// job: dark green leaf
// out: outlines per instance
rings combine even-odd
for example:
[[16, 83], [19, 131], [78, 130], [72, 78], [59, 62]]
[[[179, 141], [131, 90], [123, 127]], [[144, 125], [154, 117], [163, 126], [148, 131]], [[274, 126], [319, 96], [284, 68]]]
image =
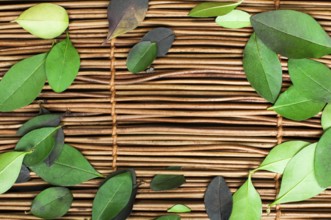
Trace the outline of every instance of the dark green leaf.
[[326, 130], [331, 127], [331, 104], [327, 104], [323, 111], [321, 119], [321, 123], [324, 131], [325, 130]]
[[328, 187], [331, 186], [331, 168], [330, 164], [331, 158], [331, 129], [327, 129], [321, 137], [318, 143], [317, 144], [315, 155], [314, 164], [314, 169], [316, 178], [320, 186], [324, 187]]
[[37, 195], [34, 199], [32, 203], [31, 209], [31, 213], [35, 216], [45, 219], [55, 219], [63, 216], [67, 213], [71, 206], [73, 199], [73, 197], [69, 189], [62, 187], [52, 187], [43, 191]]
[[40, 105], [39, 112], [40, 115], [46, 114], [50, 114], [51, 112], [47, 109]]
[[303, 95], [314, 100], [323, 102], [327, 102], [331, 101], [331, 80], [325, 80], [331, 78], [331, 70], [325, 65], [316, 61], [311, 60], [307, 59], [299, 59], [301, 60], [290, 59], [288, 63], [288, 67], [291, 79], [291, 80], [298, 91]]
[[277, 98], [280, 92], [282, 84], [282, 69], [281, 64], [277, 55], [267, 47], [263, 43], [254, 33], [252, 35], [245, 48], [244, 53], [243, 66], [248, 80], [254, 89], [263, 97], [270, 102], [274, 102]]
[[243, 0], [242, 0], [238, 2], [205, 2], [201, 3], [196, 6], [190, 11], [189, 16], [194, 17], [214, 17], [224, 15], [232, 11], [233, 10], [243, 2]]
[[164, 215], [166, 216], [161, 216], [156, 218], [155, 220], [179, 220], [182, 218], [178, 215]]
[[210, 182], [204, 196], [204, 202], [207, 214], [211, 220], [228, 220], [231, 214], [232, 208], [232, 194], [229, 188], [228, 187], [226, 182], [223, 177], [219, 176], [217, 176]]
[[23, 160], [27, 152], [6, 152], [8, 153], [4, 153], [0, 154], [0, 183], [1, 181], [0, 188], [0, 194], [4, 193], [10, 189], [14, 184], [18, 177], [20, 172]]
[[327, 33], [322, 28], [311, 16], [301, 12], [290, 10], [275, 10], [277, 11], [264, 12], [251, 17], [251, 23], [258, 37], [269, 47], [277, 53], [290, 58], [318, 58], [330, 53], [331, 53], [331, 40]]
[[157, 55], [158, 57], [162, 57], [166, 55], [171, 47], [175, 38], [175, 36], [173, 32], [170, 28], [166, 28], [160, 27], [162, 28], [157, 28], [153, 29], [146, 34], [142, 39], [142, 41], [146, 41], [155, 42], [157, 45], [157, 51], [158, 51]]
[[148, 4], [149, 0], [112, 0], [109, 5], [108, 8], [109, 33], [108, 34], [107, 40], [114, 38], [134, 29], [143, 21], [146, 15], [148, 8]]
[[231, 28], [235, 29], [240, 28], [249, 27], [251, 26], [250, 19], [251, 15], [244, 11], [238, 10], [234, 10], [229, 13], [225, 15], [221, 16], [218, 16], [215, 21], [217, 24], [223, 27], [227, 28]]
[[46, 74], [49, 84], [53, 90], [58, 93], [65, 91], [73, 82], [78, 73], [80, 66], [80, 57], [78, 52], [70, 40], [68, 35], [66, 39], [59, 43], [54, 46], [48, 54], [47, 56], [45, 65], [46, 69]]
[[[179, 187], [183, 184], [184, 184], [186, 180], [184, 175], [170, 175], [164, 174], [166, 175], [160, 174], [154, 176], [150, 184], [151, 189], [154, 191], [159, 191], [175, 189]], [[178, 167], [169, 167], [168, 170], [179, 170], [182, 168]]]
[[58, 114], [47, 114], [43, 115], [40, 115], [33, 118], [28, 121], [22, 125], [18, 131], [17, 130], [17, 135], [23, 136], [24, 135], [31, 131], [39, 128], [50, 127], [55, 127], [60, 125], [61, 119], [62, 116]]
[[300, 121], [301, 120], [305, 120], [312, 117], [318, 113], [322, 110], [326, 103], [324, 102], [316, 101], [310, 98], [305, 97], [302, 93], [297, 90], [295, 86], [292, 86], [280, 95], [273, 107], [269, 108], [269, 110], [273, 110], [282, 116], [289, 119], [294, 120]]
[[156, 57], [157, 55], [157, 44], [149, 41], [144, 41], [135, 45], [130, 51], [128, 55], [126, 63], [127, 65], [128, 70], [133, 73], [137, 73], [142, 71], [148, 68], [152, 63]]
[[[136, 195], [136, 178], [134, 170], [125, 170], [123, 171], [119, 171], [112, 174], [106, 180], [99, 189], [97, 193], [93, 202], [92, 220], [102, 220], [117, 219], [117, 220], [126, 219], [130, 215]], [[121, 216], [119, 219], [119, 215]], [[125, 210], [125, 212], [122, 211]]]
[[55, 137], [57, 132], [60, 127], [51, 127], [47, 128], [42, 128], [35, 130], [32, 131], [23, 136], [16, 145], [15, 150], [20, 151], [33, 151], [32, 153], [26, 156], [23, 163], [29, 167], [37, 164], [40, 163], [46, 159], [49, 155], [53, 149], [55, 141]]
[[173, 206], [168, 209], [167, 212], [172, 213], [187, 213], [191, 212], [191, 210], [188, 206], [181, 204], [177, 204]]
[[98, 173], [84, 157], [79, 151], [69, 145], [65, 145], [60, 155], [50, 168], [46, 163], [41, 163], [34, 166], [30, 167], [34, 172], [44, 180], [49, 183], [54, 185], [65, 186], [72, 186], [86, 181], [95, 178], [103, 176]]
[[60, 155], [63, 149], [64, 145], [64, 139], [65, 139], [63, 130], [61, 127], [57, 132], [55, 138], [54, 146], [52, 151], [48, 157], [46, 158], [44, 162], [49, 166], [52, 166], [57, 159]]
[[45, 60], [46, 54], [40, 54], [25, 59], [17, 63], [13, 66], [8, 71], [0, 82], [0, 111], [4, 112], [8, 112], [25, 106], [31, 103], [39, 94], [41, 92], [46, 80], [45, 67]]
[[22, 164], [20, 172], [18, 178], [17, 178], [15, 183], [24, 183], [29, 181], [31, 177], [30, 175], [30, 171], [26, 166]]

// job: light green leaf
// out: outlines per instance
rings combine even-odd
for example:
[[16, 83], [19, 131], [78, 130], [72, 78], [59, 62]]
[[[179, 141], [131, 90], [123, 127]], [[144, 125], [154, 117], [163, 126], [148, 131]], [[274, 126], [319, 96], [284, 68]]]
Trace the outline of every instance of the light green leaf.
[[46, 60], [46, 73], [47, 79], [51, 87], [55, 92], [59, 93], [65, 91], [73, 82], [79, 71], [80, 65], [80, 57], [78, 52], [70, 40], [68, 35], [66, 39], [55, 45], [48, 54]]
[[8, 112], [25, 106], [29, 104], [38, 96], [42, 89], [46, 81], [45, 66], [44, 66], [46, 54], [40, 54], [25, 59], [17, 63], [13, 66], [8, 71], [0, 82], [0, 111], [4, 112]]
[[230, 220], [237, 220], [241, 219], [250, 220], [259, 220], [261, 219], [262, 211], [262, 202], [260, 196], [256, 190], [253, 185], [250, 176], [247, 181], [236, 191], [233, 197], [233, 206], [232, 213], [230, 217]]
[[251, 15], [244, 11], [238, 10], [234, 10], [229, 13], [225, 15], [221, 16], [218, 16], [215, 21], [218, 25], [227, 28], [235, 28], [233, 29], [239, 28], [250, 27], [251, 25], [250, 19]]
[[267, 47], [263, 43], [254, 33], [252, 35], [245, 48], [244, 53], [243, 66], [248, 80], [257, 93], [270, 102], [274, 102], [277, 98], [280, 92], [282, 84], [282, 67], [277, 55]]
[[327, 104], [323, 111], [321, 119], [321, 123], [324, 131], [325, 130], [326, 130], [331, 127], [331, 104]]
[[189, 16], [194, 17], [215, 17], [227, 14], [233, 10], [243, 2], [243, 0], [242, 0], [238, 2], [205, 2], [201, 3], [196, 6], [190, 11]]
[[168, 209], [167, 212], [172, 213], [187, 213], [191, 212], [191, 210], [188, 206], [181, 204], [177, 204], [173, 206]]
[[34, 199], [32, 203], [31, 210], [31, 212], [34, 216], [45, 219], [54, 219], [59, 218], [63, 216], [67, 213], [71, 206], [73, 199], [73, 197], [69, 189], [62, 187], [52, 187], [43, 191], [37, 195]]
[[302, 149], [310, 144], [309, 142], [299, 141], [287, 141], [276, 146], [272, 149], [268, 155], [261, 164], [255, 171], [260, 170], [265, 170], [281, 174], [283, 173], [285, 168], [287, 164], [293, 156], [297, 154]]
[[46, 114], [44, 115], [39, 115], [31, 119], [23, 124], [17, 132], [18, 133], [16, 134], [21, 136], [26, 134], [31, 131], [39, 128], [48, 127], [55, 127], [59, 125], [61, 121], [62, 116], [58, 114]]
[[281, 188], [276, 200], [270, 205], [272, 206], [278, 204], [292, 202], [302, 201], [313, 197], [324, 191], [325, 188], [321, 187], [318, 183], [315, 177], [314, 168], [314, 159], [315, 151], [317, 144], [315, 143], [304, 148], [299, 152], [290, 160], [285, 169], [281, 184]]
[[327, 187], [331, 186], [331, 168], [330, 164], [331, 158], [331, 130], [329, 127], [324, 133], [321, 137], [317, 144], [316, 151], [315, 150], [314, 168], [315, 176], [319, 185], [323, 187]]
[[37, 175], [47, 182], [53, 185], [64, 186], [72, 186], [86, 181], [98, 177], [102, 177], [102, 175], [98, 173], [84, 157], [79, 151], [69, 145], [65, 145], [60, 155], [50, 168], [46, 163], [41, 163], [34, 166], [30, 167]]
[[24, 164], [30, 167], [31, 166], [35, 165], [42, 162], [43, 161], [47, 158], [53, 149], [55, 141], [55, 136], [57, 132], [60, 127], [51, 127], [47, 128], [42, 128], [34, 130], [28, 133], [21, 138], [17, 144], [15, 148], [16, 151], [33, 151], [32, 153], [26, 156], [24, 160]]
[[164, 215], [166, 216], [161, 216], [154, 219], [156, 220], [179, 220], [182, 218], [178, 215]]
[[269, 110], [273, 110], [282, 116], [289, 119], [298, 121], [305, 120], [312, 117], [318, 113], [322, 110], [326, 103], [320, 101], [316, 101], [310, 98], [305, 97], [302, 93], [297, 90], [295, 86], [292, 86], [280, 95], [273, 107], [269, 108]]
[[137, 73], [142, 71], [146, 69], [152, 64], [154, 60], [157, 56], [157, 44], [153, 42], [147, 41], [142, 41], [134, 46], [130, 51], [128, 55], [126, 63], [127, 65], [128, 70], [133, 73]]
[[33, 35], [45, 39], [52, 39], [62, 34], [67, 28], [69, 24], [69, 18], [67, 13], [65, 9], [61, 6], [49, 3], [41, 3], [30, 8], [23, 12], [15, 21], [22, 27], [27, 31]]
[[307, 14], [301, 12], [290, 10], [276, 10], [257, 14], [251, 17], [251, 23], [257, 35], [266, 45], [277, 53], [290, 58], [318, 58], [331, 53], [331, 40], [327, 33], [322, 28], [317, 21]]
[[0, 183], [1, 181], [0, 188], [0, 194], [2, 194], [9, 190], [14, 184], [20, 173], [21, 168], [22, 164], [24, 158], [27, 153], [25, 152], [6, 152], [8, 153], [4, 153], [0, 154]]

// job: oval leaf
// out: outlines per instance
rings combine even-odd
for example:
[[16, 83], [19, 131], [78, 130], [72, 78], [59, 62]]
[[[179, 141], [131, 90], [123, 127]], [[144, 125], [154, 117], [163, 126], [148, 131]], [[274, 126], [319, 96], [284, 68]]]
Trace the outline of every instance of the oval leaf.
[[325, 190], [318, 183], [315, 177], [314, 168], [314, 158], [316, 146], [318, 144], [314, 143], [304, 148], [293, 157], [289, 162], [285, 169], [281, 184], [280, 191], [278, 195], [276, 200], [270, 205], [276, 205], [276, 204], [292, 202], [301, 201], [311, 198]]
[[156, 220], [179, 220], [182, 218], [178, 215], [164, 215], [166, 216], [161, 216], [154, 219]]
[[33, 130], [40, 128], [49, 127], [55, 127], [59, 125], [61, 121], [61, 118], [62, 116], [58, 114], [46, 114], [44, 115], [40, 115], [33, 118], [28, 121], [22, 125], [18, 131], [17, 130], [17, 135], [18, 135], [22, 136]]
[[269, 110], [273, 110], [282, 116], [289, 119], [298, 121], [305, 120], [312, 117], [318, 113], [322, 110], [326, 103], [324, 102], [316, 101], [310, 98], [303, 96], [302, 93], [297, 90], [295, 86], [292, 86], [280, 95], [273, 107], [269, 108]]
[[102, 175], [97, 172], [78, 150], [68, 145], [64, 145], [64, 147], [60, 155], [51, 167], [47, 166], [47, 164], [43, 163], [38, 164], [29, 168], [33, 171], [40, 177], [47, 182], [54, 185], [65, 186], [72, 186], [86, 181], [98, 177], [102, 177]]
[[45, 219], [55, 219], [63, 216], [67, 213], [71, 206], [73, 199], [73, 197], [69, 189], [61, 187], [52, 187], [43, 191], [37, 195], [34, 199], [32, 203], [31, 210], [31, 212], [34, 216], [39, 217]]
[[325, 187], [329, 187], [331, 184], [331, 175], [330, 177], [331, 171], [330, 163], [331, 157], [331, 129], [327, 129], [321, 137], [317, 145], [315, 155], [314, 164], [314, 168], [316, 179], [320, 186]]
[[25, 59], [17, 63], [13, 66], [8, 71], [0, 82], [0, 111], [4, 112], [8, 112], [25, 106], [29, 104], [38, 96], [42, 89], [45, 83], [46, 79], [45, 70], [45, 66], [44, 66], [46, 54], [40, 54]]
[[308, 98], [324, 102], [329, 102], [331, 99], [331, 81], [326, 79], [331, 79], [331, 70], [325, 65], [316, 61], [311, 60], [307, 59], [299, 59], [301, 60], [290, 59], [288, 63], [288, 67], [291, 79], [291, 80], [298, 91]]
[[201, 3], [196, 6], [190, 11], [189, 16], [194, 17], [214, 17], [224, 15], [230, 12], [238, 6], [244, 1], [242, 0], [243, 1], [235, 2], [205, 2]]
[[24, 158], [27, 153], [25, 152], [6, 152], [8, 153], [4, 153], [0, 154], [0, 183], [1, 181], [0, 188], [0, 194], [2, 194], [9, 190], [14, 184], [18, 177], [21, 169], [22, 163]]
[[41, 162], [47, 158], [51, 152], [54, 146], [55, 140], [55, 136], [57, 132], [60, 127], [52, 127], [48, 128], [42, 128], [35, 130], [32, 131], [27, 134], [20, 139], [15, 148], [15, 150], [20, 151], [28, 151], [32, 150], [33, 152], [25, 157], [24, 162], [24, 164], [28, 166], [32, 166], [37, 164]]
[[[186, 180], [184, 175], [170, 175], [164, 174], [166, 175], [155, 175], [152, 180], [150, 184], [150, 188], [154, 191], [159, 191], [175, 189], [179, 187], [183, 184], [184, 184]], [[180, 167], [169, 167], [168, 170], [180, 170]]]
[[170, 29], [161, 27], [162, 28], [157, 28], [153, 29], [146, 34], [142, 39], [141, 41], [148, 41], [153, 42], [157, 44], [157, 51], [158, 51], [157, 55], [158, 57], [162, 57], [166, 55], [171, 47], [175, 38], [174, 32]]
[[[92, 220], [121, 219], [125, 219], [131, 214], [132, 208], [136, 195], [136, 178], [134, 170], [125, 170], [123, 171], [119, 171], [114, 173], [110, 176], [106, 180], [99, 189], [97, 193], [93, 202]], [[124, 216], [123, 210], [127, 210], [126, 211]], [[128, 209], [128, 204], [130, 204], [130, 209]], [[121, 218], [117, 217], [121, 214]]]
[[210, 182], [204, 196], [204, 202], [206, 209], [208, 215], [211, 220], [226, 220], [230, 217], [232, 209], [232, 194], [229, 188], [228, 187], [226, 182], [223, 177], [219, 176], [217, 176]]
[[270, 102], [274, 102], [277, 98], [280, 92], [282, 84], [282, 69], [281, 64], [277, 55], [267, 47], [263, 43], [254, 33], [252, 35], [245, 48], [244, 53], [243, 66], [248, 80], [257, 93]]
[[321, 119], [321, 123], [324, 131], [325, 130], [326, 130], [331, 127], [331, 104], [327, 104], [323, 111]]
[[148, 68], [152, 63], [156, 57], [157, 55], [157, 44], [149, 41], [144, 41], [135, 45], [130, 51], [128, 55], [126, 63], [127, 65], [128, 70], [133, 73], [137, 73], [142, 71]]
[[30, 175], [30, 171], [26, 166], [22, 164], [20, 172], [18, 178], [17, 178], [15, 183], [24, 183], [29, 181], [31, 177]]
[[30, 8], [23, 12], [15, 21], [22, 27], [27, 31], [33, 35], [45, 39], [52, 39], [62, 34], [67, 28], [69, 24], [69, 19], [68, 15], [66, 11], [63, 7], [53, 4], [49, 3], [41, 3]]
[[[78, 73], [80, 66], [80, 57], [78, 52], [70, 40], [68, 35], [65, 40], [55, 45], [48, 54], [46, 60], [45, 67], [46, 65], [46, 73], [47, 79], [51, 87], [55, 92], [59, 93], [65, 91], [73, 82]], [[58, 64], [61, 63], [61, 65]]]
[[188, 206], [180, 204], [177, 204], [173, 206], [168, 209], [167, 212], [172, 213], [187, 213], [191, 212], [191, 210]]
[[54, 146], [53, 149], [49, 155], [45, 160], [44, 162], [49, 166], [52, 166], [57, 159], [60, 155], [63, 149], [64, 145], [64, 139], [65, 141], [64, 133], [62, 128], [60, 128], [57, 132], [55, 138]]
[[266, 45], [277, 53], [290, 58], [318, 58], [330, 53], [331, 53], [331, 40], [327, 33], [322, 28], [311, 16], [301, 12], [290, 10], [276, 10], [274, 11], [260, 13], [251, 17], [251, 23], [257, 35]]
[[227, 28], [239, 28], [250, 27], [251, 25], [250, 19], [251, 15], [244, 11], [238, 10], [234, 10], [227, 14], [222, 16], [218, 16], [215, 21], [218, 25]]
[[109, 5], [108, 8], [109, 33], [108, 34], [107, 40], [114, 38], [134, 29], [143, 21], [146, 15], [148, 8], [148, 0], [112, 0]]
[[230, 220], [246, 219], [253, 220], [259, 220], [261, 219], [262, 211], [262, 202], [260, 196], [256, 190], [253, 185], [250, 176], [247, 181], [237, 190], [233, 197], [233, 208], [232, 213], [230, 217]]

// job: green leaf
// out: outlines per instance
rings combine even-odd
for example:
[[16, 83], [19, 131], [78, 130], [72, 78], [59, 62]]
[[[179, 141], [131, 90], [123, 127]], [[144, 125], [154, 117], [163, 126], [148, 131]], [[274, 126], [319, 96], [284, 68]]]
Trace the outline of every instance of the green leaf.
[[318, 144], [314, 143], [304, 148], [299, 152], [290, 160], [285, 169], [284, 174], [282, 178], [281, 188], [276, 200], [270, 205], [272, 206], [277, 204], [284, 203], [302, 201], [313, 197], [325, 190], [318, 183], [315, 177], [314, 168], [314, 158], [316, 146]]
[[0, 183], [1, 181], [0, 188], [0, 194], [2, 194], [9, 190], [14, 184], [18, 177], [21, 169], [22, 163], [24, 158], [27, 153], [25, 152], [6, 152], [8, 153], [4, 153], [0, 154]]
[[308, 98], [324, 102], [328, 102], [331, 101], [331, 80], [325, 80], [331, 78], [331, 70], [325, 65], [316, 61], [311, 60], [307, 59], [299, 59], [301, 60], [290, 59], [288, 63], [288, 67], [291, 79], [291, 80], [298, 91]]
[[317, 144], [316, 151], [315, 150], [314, 168], [315, 176], [319, 185], [323, 187], [327, 187], [331, 186], [331, 175], [330, 177], [331, 172], [331, 168], [330, 164], [331, 158], [331, 129], [327, 129], [321, 137]]
[[[170, 175], [164, 174], [166, 175], [160, 174], [154, 176], [150, 184], [150, 188], [154, 191], [159, 191], [175, 189], [179, 187], [183, 184], [184, 184], [186, 180], [184, 175]], [[166, 169], [171, 170], [180, 170], [180, 167], [169, 167]]]
[[178, 215], [164, 215], [166, 216], [161, 216], [154, 219], [156, 220], [179, 220], [182, 218]]
[[331, 104], [327, 104], [323, 111], [321, 119], [321, 123], [324, 131], [325, 130], [326, 130], [331, 127]]
[[263, 43], [254, 33], [252, 35], [245, 48], [244, 53], [243, 66], [248, 80], [257, 93], [270, 102], [274, 102], [277, 98], [280, 92], [282, 84], [282, 69], [280, 61], [277, 55], [267, 47]]
[[236, 191], [233, 197], [233, 207], [232, 212], [230, 218], [230, 220], [246, 219], [249, 220], [259, 220], [261, 219], [262, 211], [262, 202], [260, 196], [254, 187], [251, 180], [250, 176], [247, 181]]
[[97, 193], [93, 202], [92, 216], [92, 220], [125, 219], [130, 215], [136, 195], [136, 178], [134, 170], [125, 170], [116, 172], [109, 176], [99, 189]]
[[239, 28], [250, 27], [251, 25], [250, 19], [251, 15], [244, 11], [238, 10], [234, 10], [229, 13], [225, 15], [221, 16], [218, 16], [215, 21], [218, 25], [227, 28]]
[[145, 18], [148, 8], [149, 0], [112, 0], [109, 5], [108, 8], [109, 34], [108, 32], [107, 40], [114, 38], [132, 30], [136, 28]]
[[130, 51], [128, 55], [126, 63], [127, 65], [128, 70], [133, 73], [137, 73], [142, 71], [149, 67], [157, 56], [157, 44], [149, 41], [144, 41], [135, 45]]
[[64, 139], [65, 139], [63, 130], [61, 127], [57, 132], [55, 136], [55, 139], [54, 146], [51, 152], [47, 158], [46, 158], [44, 162], [49, 166], [52, 166], [57, 159], [60, 155], [64, 147]]
[[286, 166], [292, 157], [298, 153], [302, 149], [310, 144], [309, 142], [299, 141], [287, 141], [276, 146], [272, 149], [268, 155], [261, 164], [255, 171], [260, 170], [265, 170], [281, 174], [283, 173]]
[[34, 166], [30, 167], [37, 175], [47, 182], [54, 185], [65, 186], [71, 186], [76, 185], [91, 179], [99, 177], [102, 177], [102, 175], [98, 173], [84, 157], [79, 151], [69, 145], [65, 145], [60, 155], [50, 168], [46, 163], [41, 163]]
[[194, 17], [214, 17], [223, 15], [227, 14], [233, 10], [243, 2], [243, 0], [242, 0], [238, 2], [205, 2], [201, 3], [196, 6], [190, 11], [189, 16]]
[[33, 35], [45, 39], [52, 39], [62, 34], [67, 28], [69, 24], [69, 18], [67, 13], [65, 9], [61, 6], [49, 3], [41, 3], [30, 8], [23, 12], [15, 21], [22, 27], [27, 31]]
[[22, 164], [19, 174], [18, 178], [16, 179], [15, 183], [23, 183], [28, 182], [31, 178], [30, 174], [30, 170], [24, 165]]
[[55, 219], [63, 216], [67, 213], [71, 206], [73, 199], [73, 197], [69, 189], [62, 187], [52, 187], [43, 191], [37, 195], [34, 199], [32, 203], [31, 210], [31, 212], [34, 216], [45, 219]]
[[8, 112], [25, 106], [29, 104], [38, 96], [42, 89], [46, 81], [45, 68], [44, 66], [46, 54], [40, 54], [25, 59], [17, 63], [13, 66], [8, 71], [0, 82], [0, 111], [4, 112]]
[[78, 52], [72, 43], [68, 35], [66, 39], [55, 45], [48, 54], [46, 60], [45, 67], [46, 65], [46, 73], [47, 79], [51, 87], [55, 92], [59, 93], [65, 91], [73, 82], [77, 75], [79, 71], [80, 65], [80, 57]]
[[16, 151], [32, 151], [32, 153], [26, 156], [24, 160], [24, 164], [29, 167], [37, 164], [40, 163], [46, 159], [49, 155], [53, 149], [55, 141], [55, 136], [57, 132], [60, 127], [51, 127], [47, 128], [41, 128], [30, 132], [25, 135], [20, 139], [15, 148]]
[[331, 53], [331, 40], [327, 33], [322, 28], [311, 16], [301, 12], [290, 10], [276, 10], [257, 14], [251, 17], [251, 23], [258, 37], [269, 47], [277, 53], [290, 58], [318, 58], [330, 53]]
[[61, 121], [62, 116], [58, 114], [47, 114], [45, 115], [41, 115], [34, 117], [22, 125], [18, 131], [17, 130], [17, 135], [23, 136], [24, 135], [31, 131], [39, 128], [48, 127], [55, 127], [59, 125]]
[[188, 206], [181, 204], [177, 204], [173, 206], [168, 209], [167, 212], [172, 213], [187, 213], [191, 212], [191, 210]]
[[273, 107], [269, 108], [269, 110], [273, 110], [282, 116], [289, 119], [294, 120], [300, 121], [301, 120], [305, 120], [312, 117], [318, 113], [322, 110], [326, 103], [324, 102], [316, 101], [310, 98], [305, 97], [302, 93], [297, 90], [295, 86], [292, 86], [280, 95]]

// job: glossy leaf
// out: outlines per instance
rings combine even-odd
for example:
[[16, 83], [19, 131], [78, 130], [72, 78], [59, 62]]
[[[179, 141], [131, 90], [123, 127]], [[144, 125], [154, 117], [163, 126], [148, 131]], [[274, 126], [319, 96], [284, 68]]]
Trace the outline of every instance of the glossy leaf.
[[30, 132], [25, 135], [20, 139], [15, 148], [15, 150], [20, 151], [33, 151], [32, 153], [26, 156], [23, 163], [29, 167], [37, 164], [40, 163], [46, 159], [49, 155], [53, 149], [55, 141], [55, 136], [57, 132], [60, 127], [51, 127], [47, 128], [41, 128]]
[[[186, 180], [184, 175], [173, 175], [163, 174], [159, 174], [154, 176], [150, 184], [150, 188], [154, 191], [159, 191], [175, 189], [179, 187], [183, 184], [184, 184]], [[168, 170], [180, 170], [180, 167], [169, 167]]]
[[6, 152], [8, 153], [4, 153], [0, 154], [0, 183], [1, 181], [0, 188], [0, 194], [4, 193], [10, 189], [14, 184], [18, 177], [21, 169], [22, 163], [24, 158], [27, 153], [25, 152]]
[[173, 206], [168, 209], [167, 212], [172, 213], [187, 213], [191, 212], [191, 210], [188, 206], [181, 204], [177, 204]]
[[73, 147], [69, 145], [65, 145], [60, 155], [50, 168], [46, 163], [41, 163], [34, 166], [30, 167], [32, 171], [33, 171], [40, 177], [47, 182], [53, 185], [64, 186], [72, 186], [86, 181], [98, 177], [102, 177], [102, 175], [97, 172], [79, 151]]
[[290, 160], [285, 169], [281, 184], [280, 191], [278, 195], [276, 200], [270, 205], [276, 205], [276, 204], [292, 202], [302, 201], [313, 197], [325, 190], [318, 183], [315, 177], [314, 168], [314, 158], [316, 146], [318, 144], [314, 143], [304, 148], [299, 152]]
[[292, 86], [280, 95], [273, 107], [269, 108], [269, 110], [273, 110], [282, 116], [289, 119], [298, 121], [305, 120], [312, 117], [318, 113], [322, 110], [326, 103], [324, 102], [316, 101], [310, 98], [305, 97], [301, 92], [297, 90], [295, 86]]
[[[101, 186], [98, 191], [93, 202], [92, 220], [125, 219], [130, 215], [136, 195], [136, 178], [134, 170], [125, 170], [123, 171], [119, 171], [114, 173], [110, 176], [107, 179]], [[117, 217], [121, 214], [121, 218]], [[126, 210], [124, 215], [123, 210]], [[128, 210], [128, 203], [130, 207]]]
[[253, 33], [245, 48], [244, 53], [243, 66], [248, 80], [257, 93], [270, 102], [274, 102], [277, 98], [280, 92], [282, 84], [282, 69], [281, 64], [276, 53], [275, 53], [265, 46], [261, 40]]
[[331, 104], [327, 104], [323, 111], [321, 119], [321, 123], [324, 131], [325, 130], [326, 130], [331, 127]]
[[30, 171], [26, 166], [22, 164], [21, 169], [19, 173], [19, 175], [15, 182], [16, 183], [24, 183], [29, 181], [31, 177], [30, 175]]
[[78, 52], [72, 43], [68, 35], [66, 39], [55, 45], [50, 51], [47, 56], [45, 65], [46, 69], [46, 74], [48, 82], [51, 87], [55, 92], [59, 93], [64, 91], [72, 84], [78, 73], [80, 66], [80, 57]]
[[232, 194], [226, 182], [223, 177], [219, 176], [217, 176], [210, 182], [204, 196], [204, 202], [207, 214], [211, 220], [225, 220], [229, 219], [229, 218], [231, 214], [233, 202], [232, 201]]
[[34, 216], [45, 219], [55, 219], [63, 216], [67, 213], [71, 206], [73, 199], [73, 197], [69, 189], [62, 187], [52, 187], [43, 191], [37, 195], [34, 199], [32, 203], [31, 210], [31, 212]]
[[314, 165], [315, 176], [319, 185], [323, 187], [327, 187], [331, 186], [331, 175], [330, 177], [331, 171], [330, 163], [331, 157], [331, 129], [327, 129], [321, 137], [317, 144], [316, 150], [315, 154]]
[[256, 190], [253, 185], [250, 176], [247, 181], [237, 190], [233, 196], [233, 206], [232, 213], [230, 217], [230, 220], [246, 219], [253, 220], [259, 220], [261, 219], [262, 211], [262, 202], [260, 196]]
[[58, 114], [46, 114], [44, 115], [40, 115], [33, 118], [28, 121], [22, 125], [18, 131], [17, 130], [17, 135], [23, 136], [24, 135], [31, 131], [39, 128], [50, 127], [54, 127], [59, 126], [62, 116]]
[[244, 11], [238, 10], [234, 10], [229, 13], [225, 15], [221, 16], [218, 16], [215, 21], [218, 25], [227, 28], [232, 28], [236, 29], [239, 28], [250, 27], [251, 25], [250, 19], [251, 15]]
[[9, 69], [9, 70], [5, 75], [0, 82], [0, 111], [4, 112], [8, 112], [25, 106], [29, 104], [38, 96], [42, 89], [46, 81], [45, 66], [44, 66], [46, 54], [40, 54], [25, 59], [17, 63]]
[[179, 220], [182, 218], [178, 215], [164, 215], [166, 216], [161, 216], [156, 218], [155, 220]]
[[69, 18], [67, 13], [65, 9], [61, 6], [49, 3], [41, 3], [30, 8], [23, 12], [15, 21], [22, 27], [27, 31], [33, 35], [45, 39], [52, 39], [62, 34], [67, 28], [69, 24]]
[[214, 17], [223, 15], [227, 14], [233, 10], [243, 2], [244, 1], [240, 1], [238, 2], [205, 2], [201, 3], [196, 6], [190, 11], [189, 16], [194, 17]]
[[291, 80], [298, 91], [308, 98], [309, 98], [323, 102], [327, 102], [331, 101], [331, 80], [325, 80], [331, 78], [331, 70], [325, 65], [316, 61], [311, 60], [307, 59], [302, 59], [296, 60], [291, 58], [288, 63], [288, 67], [291, 79]]
[[261, 164], [255, 171], [260, 170], [265, 170], [281, 174], [283, 173], [286, 166], [291, 159], [302, 149], [310, 144], [309, 142], [299, 141], [288, 141], [286, 142], [285, 142], [275, 146]]
[[142, 71], [148, 68], [153, 62], [157, 55], [157, 44], [149, 41], [144, 41], [135, 45], [130, 51], [128, 55], [126, 63], [127, 65], [128, 70], [133, 73], [137, 73]]
[[318, 58], [330, 53], [331, 53], [331, 40], [327, 33], [322, 28], [312, 17], [307, 14], [301, 12], [290, 10], [276, 10], [257, 14], [251, 17], [251, 23], [257, 35], [266, 45], [277, 53], [290, 58]]
[[57, 132], [55, 136], [55, 140], [53, 149], [49, 155], [45, 160], [44, 162], [49, 166], [52, 166], [57, 159], [60, 155], [64, 147], [64, 139], [65, 141], [64, 133], [62, 128], [60, 128]]
[[175, 37], [174, 32], [169, 28], [165, 28], [161, 27], [159, 28], [155, 28], [148, 32], [142, 39], [142, 41], [148, 41], [153, 42], [157, 44], [157, 55], [158, 57], [162, 57], [166, 55], [171, 47], [175, 39]]
[[149, 0], [112, 0], [109, 5], [108, 8], [109, 33], [108, 34], [107, 40], [114, 38], [134, 29], [143, 21], [147, 13]]

